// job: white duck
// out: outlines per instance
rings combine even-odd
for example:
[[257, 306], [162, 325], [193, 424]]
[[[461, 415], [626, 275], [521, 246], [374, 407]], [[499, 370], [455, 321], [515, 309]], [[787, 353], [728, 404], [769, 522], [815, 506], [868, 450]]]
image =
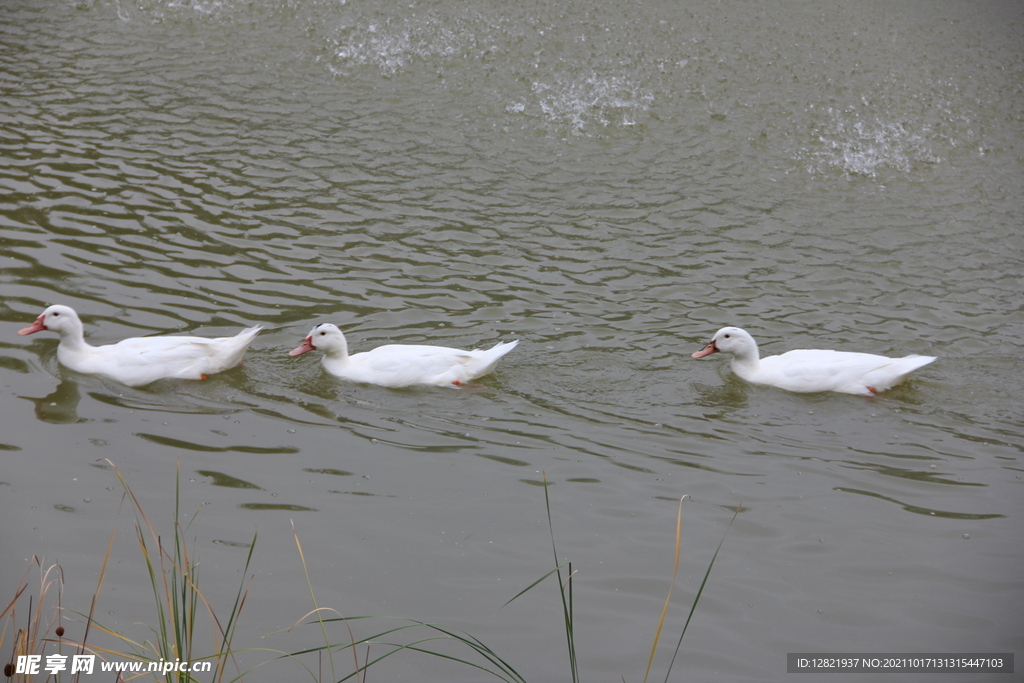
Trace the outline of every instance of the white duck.
[[891, 358], [873, 354], [824, 350], [795, 350], [779, 355], [760, 359], [757, 344], [749, 333], [737, 327], [726, 327], [719, 330], [704, 348], [692, 354], [692, 358], [701, 358], [720, 351], [732, 355], [731, 368], [738, 376], [752, 383], [765, 384], [796, 392], [812, 392], [829, 391], [865, 395], [872, 395], [890, 388], [903, 381], [913, 371], [936, 360], [936, 357], [913, 355], [900, 358]]
[[56, 332], [61, 336], [56, 355], [60, 363], [76, 372], [104, 375], [131, 387], [142, 386], [163, 378], [204, 379], [209, 375], [229, 369], [240, 364], [245, 351], [262, 327], [257, 326], [246, 329], [234, 337], [208, 338], [185, 336], [164, 336], [126, 339], [115, 344], [95, 347], [84, 341], [83, 325], [75, 311], [68, 306], [52, 305], [44, 310], [31, 325], [19, 331], [18, 335], [27, 335], [46, 330]]
[[351, 381], [395, 388], [419, 384], [442, 386], [457, 386], [492, 372], [500, 358], [517, 346], [518, 341], [500, 343], [488, 350], [467, 351], [453, 348], [424, 345], [385, 345], [366, 352], [349, 355], [346, 337], [335, 324], [322, 323], [315, 326], [300, 346], [289, 352], [289, 356], [297, 356], [317, 349], [324, 353], [322, 364], [329, 374]]

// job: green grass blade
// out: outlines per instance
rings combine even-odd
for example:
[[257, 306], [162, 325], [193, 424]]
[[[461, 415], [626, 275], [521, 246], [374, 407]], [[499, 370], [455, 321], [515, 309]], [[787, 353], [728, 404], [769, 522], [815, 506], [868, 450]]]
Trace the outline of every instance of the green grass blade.
[[575, 683], [579, 683], [579, 678], [574, 635], [574, 621], [572, 607], [572, 587], [571, 583], [573, 575], [570, 562], [566, 564], [569, 575], [566, 583], [562, 581], [561, 567], [558, 556], [553, 528], [553, 519], [551, 511], [548, 480], [547, 481], [546, 472], [542, 473], [545, 503], [554, 560], [556, 567], [555, 571], [559, 580], [559, 589], [563, 610], [563, 615], [572, 680]]
[[688, 626], [693, 616], [699, 600], [707, 583], [711, 570], [728, 532], [740, 511], [740, 507], [737, 507], [709, 564], [699, 588], [695, 597], [688, 616], [681, 633], [666, 673], [665, 683], [668, 683], [670, 673], [680, 649], [682, 641]]
[[[484, 671], [501, 680], [511, 683], [525, 683], [525, 679], [483, 642], [468, 634], [461, 633], [440, 625], [398, 617], [374, 616], [358, 616], [322, 619], [322, 624], [362, 620], [399, 620], [403, 623], [392, 628], [388, 628], [367, 637], [357, 640], [353, 637], [351, 643], [327, 644], [291, 653], [287, 656], [296, 656], [334, 649], [343, 650], [349, 648], [355, 650], [356, 646], [373, 644], [393, 648], [388, 652], [367, 660], [361, 665], [357, 664], [353, 673], [339, 679], [339, 683], [352, 678], [383, 659], [405, 650], [415, 651], [456, 662]], [[494, 668], [457, 656], [417, 647], [419, 644], [436, 640], [455, 641], [474, 651]], [[417, 639], [409, 643], [400, 643], [382, 640], [385, 638], [414, 628], [427, 628], [443, 635]]]
[[551, 576], [558, 573], [563, 568], [570, 564], [566, 563], [561, 565], [550, 571], [521, 591], [505, 603], [502, 607], [506, 606], [541, 583], [546, 579]]

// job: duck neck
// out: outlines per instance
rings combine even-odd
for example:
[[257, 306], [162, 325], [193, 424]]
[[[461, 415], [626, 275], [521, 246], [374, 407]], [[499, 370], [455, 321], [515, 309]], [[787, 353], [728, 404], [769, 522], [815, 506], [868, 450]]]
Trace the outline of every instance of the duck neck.
[[59, 349], [62, 348], [72, 352], [90, 351], [93, 347], [84, 340], [84, 329], [82, 325], [79, 321], [74, 321], [78, 324], [71, 325], [68, 329], [59, 330], [60, 338]]
[[756, 372], [759, 366], [759, 350], [755, 342], [752, 341], [750, 345], [743, 348], [737, 353], [734, 353], [731, 362], [731, 369], [738, 375], [742, 377], [748, 376]]
[[349, 358], [348, 345], [345, 336], [340, 334], [337, 338], [333, 339], [331, 344], [328, 348], [324, 349], [324, 354], [322, 362], [325, 366], [329, 365], [338, 368], [345, 366], [348, 362]]

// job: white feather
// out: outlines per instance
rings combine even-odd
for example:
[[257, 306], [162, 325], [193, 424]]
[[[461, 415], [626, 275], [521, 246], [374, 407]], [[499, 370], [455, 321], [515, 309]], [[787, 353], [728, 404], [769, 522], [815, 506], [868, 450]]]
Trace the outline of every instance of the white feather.
[[96, 347], [89, 345], [84, 339], [84, 328], [76, 312], [68, 306], [54, 305], [47, 308], [32, 325], [21, 330], [18, 334], [30, 334], [44, 330], [55, 331], [61, 336], [56, 355], [61, 364], [79, 373], [103, 375], [132, 387], [142, 386], [163, 378], [200, 379], [239, 365], [248, 346], [262, 328], [258, 326], [249, 328], [232, 337], [210, 338], [183, 336], [169, 336], [130, 338], [114, 344]]
[[698, 358], [720, 351], [732, 355], [731, 368], [738, 376], [752, 383], [769, 385], [795, 392], [812, 392], [831, 391], [854, 394], [871, 395], [888, 389], [905, 380], [911, 372], [936, 360], [936, 357], [913, 355], [900, 358], [892, 358], [873, 354], [827, 350], [795, 350], [779, 355], [760, 359], [757, 344], [749, 333], [737, 327], [726, 327], [718, 331], [708, 345], [691, 356]]
[[350, 381], [396, 388], [420, 384], [444, 386], [459, 385], [492, 372], [500, 358], [512, 350], [519, 341], [500, 343], [488, 350], [467, 351], [453, 348], [424, 345], [385, 345], [366, 352], [349, 355], [347, 341], [339, 328], [329, 322], [315, 326], [299, 347], [291, 351], [289, 355], [299, 355], [315, 349], [323, 352], [322, 365], [330, 374]]

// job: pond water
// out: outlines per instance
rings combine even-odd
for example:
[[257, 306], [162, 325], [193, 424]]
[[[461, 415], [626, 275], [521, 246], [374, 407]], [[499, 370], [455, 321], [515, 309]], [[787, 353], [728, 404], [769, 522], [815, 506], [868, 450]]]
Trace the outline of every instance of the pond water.
[[[9, 1], [0, 6], [1, 150], [0, 242], [0, 511], [3, 521], [0, 585], [11, 598], [33, 555], [64, 567], [64, 608], [87, 613], [112, 533], [115, 540], [97, 611], [109, 628], [144, 639], [157, 620], [150, 583], [112, 464], [123, 474], [161, 537], [171, 538], [177, 480], [203, 592], [219, 614], [229, 610], [240, 581], [254, 576], [235, 646], [295, 651], [323, 642], [316, 626], [286, 630], [313, 607], [291, 525], [298, 531], [318, 604], [346, 615], [389, 615], [439, 623], [479, 637], [530, 681], [571, 680], [555, 579], [502, 606], [554, 567], [544, 493], [547, 489], [559, 562], [571, 561], [580, 679], [641, 681], [672, 574], [678, 501], [684, 494], [681, 562], [653, 675], [662, 676], [714, 551], [729, 528], [671, 673], [674, 681], [788, 681], [787, 652], [1024, 652], [1024, 287], [1024, 9], [1019, 2], [607, 2], [164, 0]], [[230, 335], [244, 326], [264, 324], [242, 367], [199, 381], [163, 381], [137, 390], [58, 366], [55, 334], [16, 335], [52, 302], [75, 307], [93, 344], [152, 334]], [[801, 347], [939, 356], [904, 385], [878, 397], [794, 393], [743, 383], [720, 356], [689, 358], [723, 325], [749, 329], [766, 355]], [[316, 322], [336, 322], [356, 352], [390, 342], [475, 348], [520, 339], [495, 372], [467, 389], [391, 389], [342, 383], [324, 374], [315, 355], [287, 356]], [[371, 668], [368, 680], [487, 681], [479, 669], [407, 652]], [[295, 662], [272, 662], [245, 680], [298, 680], [307, 675]], [[244, 668], [274, 658], [256, 651], [242, 656]], [[337, 656], [338, 678], [352, 671], [348, 653]]]

